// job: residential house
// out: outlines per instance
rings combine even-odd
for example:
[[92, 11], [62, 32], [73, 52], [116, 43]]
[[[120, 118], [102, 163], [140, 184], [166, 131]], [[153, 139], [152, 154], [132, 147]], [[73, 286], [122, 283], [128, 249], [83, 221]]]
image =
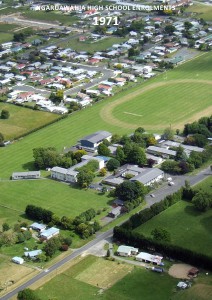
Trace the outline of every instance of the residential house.
[[37, 250], [29, 251], [24, 252], [24, 256], [29, 258], [33, 260], [34, 259], [36, 259], [38, 255], [40, 255], [42, 252], [42, 250], [40, 249]]
[[119, 246], [117, 250], [117, 254], [120, 256], [124, 256], [125, 257], [134, 255], [138, 254], [138, 248], [133, 248], [135, 247], [120, 245], [122, 246]]
[[55, 227], [52, 227], [48, 229], [43, 231], [42, 233], [41, 231], [40, 237], [43, 239], [47, 240], [51, 239], [51, 238], [56, 236], [59, 235], [60, 231], [59, 229]]

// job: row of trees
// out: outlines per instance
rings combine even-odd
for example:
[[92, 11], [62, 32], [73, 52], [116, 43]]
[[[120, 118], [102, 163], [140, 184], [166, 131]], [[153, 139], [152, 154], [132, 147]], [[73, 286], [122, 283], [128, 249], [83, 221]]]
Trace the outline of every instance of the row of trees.
[[[193, 190], [190, 186], [188, 182], [186, 182], [185, 187], [182, 188], [177, 192], [172, 195], [167, 196], [165, 199], [158, 203], [153, 204], [150, 208], [147, 208], [140, 212], [134, 215], [127, 221], [119, 227], [114, 227], [114, 237], [120, 241], [134, 246], [140, 248], [163, 253], [163, 252], [167, 255], [183, 261], [212, 269], [212, 261], [211, 257], [174, 245], [170, 244], [171, 239], [171, 235], [166, 229], [162, 228], [155, 228], [151, 233], [151, 237], [146, 237], [141, 234], [137, 233], [134, 230], [132, 230], [145, 223], [149, 220], [180, 200], [184, 197], [188, 197], [185, 199], [191, 200], [194, 205], [198, 210], [203, 211], [205, 210], [205, 207], [209, 208], [207, 200], [211, 199], [211, 195], [208, 194], [202, 191]], [[202, 203], [207, 203], [206, 206]]]

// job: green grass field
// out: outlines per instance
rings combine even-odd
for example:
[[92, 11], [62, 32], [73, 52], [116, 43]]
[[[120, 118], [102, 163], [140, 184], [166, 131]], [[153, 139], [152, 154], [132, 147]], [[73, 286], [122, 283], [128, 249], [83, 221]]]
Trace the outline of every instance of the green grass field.
[[13, 34], [13, 30], [19, 28], [21, 28], [21, 26], [12, 24], [8, 24], [2, 23], [0, 25], [0, 33], [3, 34], [1, 33], [12, 32]]
[[197, 19], [202, 18], [206, 21], [212, 21], [212, 6], [207, 5], [203, 5], [199, 3], [197, 4], [195, 4], [186, 9], [186, 12], [193, 12], [197, 14], [195, 15], [199, 18]]
[[[160, 82], [164, 82], [163, 75], [162, 75], [136, 87], [122, 92], [111, 98], [107, 99], [88, 108], [84, 109], [57, 123], [49, 126], [24, 138], [23, 140], [9, 147], [1, 148], [0, 149], [1, 162], [5, 167], [0, 169], [0, 178], [8, 178], [14, 170], [23, 170], [23, 165], [32, 161], [32, 150], [35, 146], [40, 147], [53, 146], [60, 150], [77, 142], [82, 137], [98, 130], [107, 130], [116, 133], [122, 134], [132, 132], [132, 128], [126, 128], [122, 127], [118, 124], [113, 124], [106, 119], [104, 111], [106, 111], [109, 104], [125, 96], [130, 95], [135, 91], [136, 92], [154, 83]], [[212, 53], [208, 53], [196, 59], [180, 66], [172, 71], [167, 72], [167, 80], [180, 79], [191, 79], [196, 78], [206, 80], [212, 80]], [[170, 110], [163, 125], [157, 124], [158, 132], [160, 132], [171, 123], [169, 116], [172, 112], [170, 107]], [[155, 109], [161, 111], [160, 107], [156, 104]], [[179, 106], [183, 104], [179, 98]], [[183, 122], [187, 123], [186, 117]], [[200, 103], [201, 99], [202, 95], [200, 95]], [[208, 109], [205, 113], [209, 113]], [[14, 153], [18, 153], [18, 155], [14, 155]], [[150, 132], [156, 130], [152, 129]]]
[[8, 110], [10, 114], [10, 115], [9, 119], [3, 120], [5, 119], [0, 119], [0, 130], [3, 135], [4, 135], [6, 141], [7, 140], [13, 139], [35, 128], [37, 128], [54, 120], [58, 118], [59, 116], [55, 114], [45, 112], [37, 111], [36, 111], [18, 106], [5, 103], [0, 103], [0, 112], [4, 109]]
[[[151, 235], [151, 231], [156, 228], [159, 227], [165, 228], [170, 233], [171, 237], [171, 243], [194, 251], [208, 255], [212, 255], [211, 248], [212, 250], [212, 238], [211, 234], [212, 226], [212, 211], [211, 209], [204, 213], [198, 212], [191, 203], [185, 201], [181, 201], [177, 203], [137, 228], [133, 231], [149, 236]], [[212, 191], [211, 187], [212, 185], [212, 179], [210, 177], [203, 181], [194, 188], [199, 189], [201, 188], [211, 193]]]
[[[70, 187], [69, 185], [58, 182], [52, 180], [44, 179], [45, 180], [13, 181], [0, 181], [0, 185], [1, 195], [5, 195], [0, 197], [0, 205], [6, 206], [12, 209], [19, 211], [18, 215], [20, 215], [22, 210], [24, 212], [26, 205], [35, 203], [34, 204], [53, 211], [55, 213], [60, 217], [65, 216], [73, 218], [78, 215], [82, 212], [90, 208], [94, 208], [95, 210], [102, 209], [108, 206], [108, 202], [110, 199], [105, 195], [98, 195], [98, 193], [92, 190], [79, 190], [79, 189]], [[16, 219], [17, 221], [17, 216], [14, 216]]]
[[80, 42], [78, 38], [69, 39], [71, 40], [69, 42], [61, 43], [61, 46], [70, 47], [75, 50], [78, 51], [82, 51], [82, 49], [87, 49], [85, 50], [91, 53], [92, 53], [96, 51], [101, 51], [106, 49], [112, 46], [113, 44], [117, 43], [121, 43], [127, 40], [125, 39], [127, 38], [115, 37], [108, 37], [104, 39], [96, 42], [91, 42], [87, 41], [83, 42]]
[[0, 43], [3, 43], [12, 41], [13, 37], [13, 34], [6, 32], [0, 32]]
[[52, 22], [59, 22], [65, 25], [71, 25], [77, 21], [80, 20], [75, 16], [71, 16], [65, 15], [58, 11], [53, 12], [43, 11], [27, 11], [22, 14], [24, 18], [32, 19], [40, 21]]
[[194, 189], [198, 190], [201, 189], [204, 191], [209, 192], [207, 193], [212, 193], [212, 178], [210, 177], [209, 177], [194, 187]]
[[130, 100], [115, 107], [113, 111], [113, 116], [122, 121], [132, 124], [140, 125], [145, 124], [144, 128], [148, 127], [161, 128], [161, 126], [167, 126], [167, 123], [172, 124], [176, 127], [182, 127], [186, 119], [189, 120], [200, 111], [209, 107], [211, 103], [211, 85], [200, 83], [172, 83], [172, 84], [160, 87], [157, 87], [138, 96]]
[[[91, 256], [88, 256], [80, 262], [61, 274], [57, 276], [41, 287], [37, 291], [37, 293], [42, 300], [56, 298], [59, 300], [67, 299], [71, 296], [72, 299], [80, 300], [89, 299], [102, 299], [109, 300], [113, 299], [122, 300], [136, 300], [141, 299], [150, 300], [154, 299], [155, 300], [169, 299], [173, 295], [173, 291], [176, 285], [177, 280], [165, 274], [157, 274], [144, 269], [143, 269], [126, 264], [121, 264], [116, 262], [106, 261], [104, 259]], [[104, 282], [107, 282], [109, 288], [103, 291], [100, 291], [101, 287], [105, 287]], [[104, 269], [104, 273], [100, 271]]]

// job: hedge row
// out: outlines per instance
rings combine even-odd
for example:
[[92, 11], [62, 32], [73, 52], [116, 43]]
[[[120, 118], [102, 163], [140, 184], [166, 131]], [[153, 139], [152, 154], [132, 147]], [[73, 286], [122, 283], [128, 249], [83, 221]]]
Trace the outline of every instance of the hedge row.
[[115, 238], [124, 243], [139, 248], [145, 249], [149, 251], [153, 251], [165, 253], [166, 257], [167, 256], [173, 257], [182, 261], [202, 267], [208, 269], [212, 270], [212, 257], [196, 252], [184, 248], [179, 246], [173, 245], [169, 243], [156, 241], [149, 237], [146, 237], [139, 233], [133, 232], [133, 228], [134, 229], [141, 225], [145, 223], [149, 220], [177, 202], [183, 198], [183, 196], [187, 196], [188, 201], [196, 193], [190, 188], [186, 189], [185, 187], [171, 195], [166, 196], [165, 199], [158, 203], [153, 204], [150, 208], [147, 208], [136, 214], [132, 216], [129, 220], [124, 223], [119, 227], [114, 227], [114, 238]]
[[179, 190], [171, 195], [166, 196], [165, 199], [157, 203], [155, 203], [149, 208], [147, 208], [134, 215], [130, 217], [131, 218], [120, 226], [124, 227], [122, 228], [133, 229], [143, 224], [149, 220], [177, 202], [182, 199], [182, 189]]

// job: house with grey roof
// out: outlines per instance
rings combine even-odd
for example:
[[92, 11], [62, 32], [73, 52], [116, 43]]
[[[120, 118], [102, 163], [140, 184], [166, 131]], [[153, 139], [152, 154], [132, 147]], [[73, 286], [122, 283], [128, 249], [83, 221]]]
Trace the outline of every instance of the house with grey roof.
[[48, 240], [52, 238], [53, 237], [58, 235], [60, 231], [59, 229], [55, 227], [52, 227], [44, 231], [40, 234], [40, 237], [46, 240]]
[[42, 250], [38, 249], [39, 250], [28, 251], [24, 252], [24, 256], [29, 258], [32, 259], [36, 259], [36, 257], [42, 253]]
[[86, 136], [80, 140], [80, 146], [86, 150], [93, 152], [97, 152], [97, 148], [100, 143], [105, 139], [108, 139], [106, 140], [110, 141], [112, 137], [112, 134], [110, 132], [104, 131], [98, 131], [94, 133], [87, 136]]

